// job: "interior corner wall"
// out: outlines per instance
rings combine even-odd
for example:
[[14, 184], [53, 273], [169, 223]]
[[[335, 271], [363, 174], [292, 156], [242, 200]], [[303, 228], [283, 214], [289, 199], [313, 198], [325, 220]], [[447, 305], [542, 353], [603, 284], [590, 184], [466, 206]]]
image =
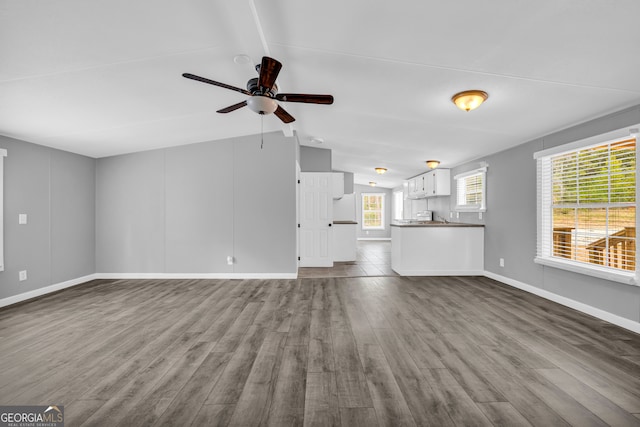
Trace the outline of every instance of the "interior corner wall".
[[[0, 135], [0, 147], [7, 150], [4, 171], [4, 227], [5, 271], [0, 272], [0, 300], [10, 303], [25, 299], [18, 295], [34, 296], [48, 292], [62, 284], [85, 278], [95, 273], [95, 159], [37, 145]], [[18, 224], [18, 214], [27, 214], [27, 224]], [[27, 271], [27, 280], [19, 281], [19, 271]]]
[[[640, 105], [604, 117], [581, 124], [454, 168], [451, 176], [479, 167], [481, 161], [488, 163], [487, 178], [487, 211], [483, 213], [483, 219], [478, 219], [478, 213], [460, 213], [460, 218], [452, 221], [485, 224], [485, 271], [490, 275], [536, 288], [544, 292], [574, 301], [634, 322], [640, 322], [640, 286], [632, 286], [567, 271], [534, 263], [537, 241], [537, 212], [536, 163], [533, 156], [535, 152], [636, 124], [640, 122]], [[449, 213], [455, 210], [455, 197], [451, 196], [448, 200], [440, 200], [429, 207], [448, 219]], [[499, 265], [500, 257], [504, 259], [504, 268]], [[452, 190], [456, 187], [452, 178]]]
[[314, 147], [304, 146], [300, 146], [300, 162], [301, 172], [332, 172], [332, 150]]
[[[391, 229], [392, 211], [393, 193], [392, 189], [377, 187], [372, 187], [367, 185], [355, 184], [354, 186], [354, 190], [356, 201], [356, 220], [358, 224], [356, 236], [359, 239], [386, 239], [391, 238]], [[362, 230], [362, 193], [385, 193], [385, 230]]]
[[[296, 183], [297, 137], [283, 137], [281, 132], [265, 134], [263, 149], [256, 135], [201, 143], [99, 159], [97, 163], [97, 272], [101, 274], [130, 275], [198, 274], [207, 275], [292, 275], [297, 273]], [[229, 256], [233, 257], [233, 264], [226, 263]]]

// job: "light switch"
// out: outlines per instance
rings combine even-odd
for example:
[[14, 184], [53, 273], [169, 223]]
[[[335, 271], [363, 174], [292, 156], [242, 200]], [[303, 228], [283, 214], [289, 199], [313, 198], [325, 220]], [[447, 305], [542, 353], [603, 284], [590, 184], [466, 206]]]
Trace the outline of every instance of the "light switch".
[[19, 214], [19, 223], [20, 225], [24, 225], [27, 224], [27, 214]]

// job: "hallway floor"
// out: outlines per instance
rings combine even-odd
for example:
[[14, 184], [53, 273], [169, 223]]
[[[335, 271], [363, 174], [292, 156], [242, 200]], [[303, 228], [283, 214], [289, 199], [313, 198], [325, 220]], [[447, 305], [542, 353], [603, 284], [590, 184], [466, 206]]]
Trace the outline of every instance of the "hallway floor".
[[391, 276], [399, 276], [391, 268], [391, 241], [387, 240], [363, 240], [357, 242], [357, 250], [356, 261], [350, 262], [336, 262], [333, 267], [307, 267], [299, 268], [298, 273], [298, 278], [316, 278], [339, 277]]

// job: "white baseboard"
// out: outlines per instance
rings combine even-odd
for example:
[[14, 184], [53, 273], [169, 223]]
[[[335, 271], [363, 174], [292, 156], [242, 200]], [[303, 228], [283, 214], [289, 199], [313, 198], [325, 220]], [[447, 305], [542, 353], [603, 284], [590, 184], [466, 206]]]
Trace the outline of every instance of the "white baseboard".
[[97, 273], [98, 278], [105, 279], [297, 279], [297, 273]]
[[391, 241], [391, 238], [389, 237], [373, 237], [369, 238], [357, 238], [358, 241]]
[[97, 274], [89, 275], [59, 283], [23, 293], [5, 298], [0, 300], [0, 307], [3, 307], [14, 304], [57, 291], [74, 286], [99, 278]]
[[402, 276], [485, 276], [485, 270], [431, 270], [433, 269], [425, 270], [414, 270], [394, 269], [394, 271]]
[[508, 285], [522, 290], [552, 301], [608, 322], [629, 330], [636, 333], [640, 334], [640, 323], [608, 312], [557, 294], [545, 290], [516, 280], [487, 271], [485, 271], [484, 276]]

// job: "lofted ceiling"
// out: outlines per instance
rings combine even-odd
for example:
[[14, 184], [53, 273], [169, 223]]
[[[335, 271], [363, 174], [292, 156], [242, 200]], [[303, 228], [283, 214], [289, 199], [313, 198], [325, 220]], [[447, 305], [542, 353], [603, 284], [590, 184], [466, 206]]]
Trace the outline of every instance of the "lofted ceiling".
[[[640, 103], [640, 34], [637, 23], [640, 12], [639, 0], [494, 0], [487, 2], [460, 0], [447, 2], [428, 0], [368, 1], [235, 0], [0, 0], [0, 134], [93, 157], [98, 157], [278, 130], [297, 132], [301, 144], [333, 150], [333, 169], [354, 172], [357, 184], [376, 180], [381, 187], [392, 187], [427, 169], [424, 160], [439, 159], [442, 167], [451, 167], [587, 120]], [[253, 67], [266, 53], [284, 63], [278, 81], [280, 92], [332, 94], [335, 98], [333, 106], [280, 103], [297, 121], [285, 126], [273, 114], [262, 118], [247, 108], [220, 115], [216, 110], [244, 100], [243, 94], [182, 78], [184, 71], [243, 88], [249, 78], [258, 76]], [[489, 92], [489, 101], [473, 112], [461, 112], [449, 100], [454, 93], [477, 88]], [[248, 55], [253, 63], [235, 63], [235, 55]], [[389, 168], [385, 176], [374, 173], [376, 166]]]

